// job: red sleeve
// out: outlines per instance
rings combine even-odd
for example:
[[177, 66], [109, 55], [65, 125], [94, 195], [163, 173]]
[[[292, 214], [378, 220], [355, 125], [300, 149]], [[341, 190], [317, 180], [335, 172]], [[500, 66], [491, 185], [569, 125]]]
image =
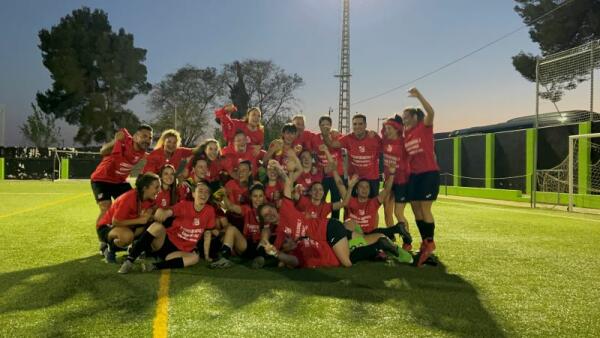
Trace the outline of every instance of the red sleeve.
[[208, 207], [207, 214], [205, 215], [206, 219], [206, 224], [205, 229], [211, 229], [215, 228], [216, 222], [216, 216], [215, 211], [213, 207], [209, 205], [204, 206], [207, 207]]
[[215, 115], [220, 121], [221, 126], [224, 138], [229, 144], [233, 138], [235, 134], [234, 124], [231, 118], [227, 112], [224, 108], [221, 108], [215, 111]]
[[278, 226], [276, 232], [276, 238], [274, 244], [273, 244], [278, 250], [282, 248], [281, 247], [284, 241], [285, 237], [285, 233], [283, 232], [282, 227]]
[[349, 141], [348, 139], [349, 135], [345, 135], [341, 137], [340, 136], [339, 141], [341, 145], [341, 148], [346, 148], [347, 150], [350, 146], [349, 145]]
[[130, 214], [136, 213], [137, 218], [137, 194], [129, 194], [127, 195], [121, 195], [125, 198], [118, 199], [114, 202], [115, 204], [115, 211], [112, 218], [121, 221], [132, 219]]
[[142, 174], [148, 172], [158, 173], [160, 169], [160, 159], [154, 151], [147, 156], [146, 157], [146, 163], [143, 168], [142, 170]]

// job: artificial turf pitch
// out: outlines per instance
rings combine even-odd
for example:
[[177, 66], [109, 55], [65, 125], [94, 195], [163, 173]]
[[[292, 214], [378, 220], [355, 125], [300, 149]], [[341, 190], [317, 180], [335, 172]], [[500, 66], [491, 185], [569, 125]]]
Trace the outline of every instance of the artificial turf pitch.
[[511, 336], [600, 336], [600, 262], [597, 258], [597, 247], [600, 242], [600, 217], [556, 211], [511, 207], [443, 199], [435, 203], [437, 250], [441, 265], [419, 269], [409, 266], [370, 262], [360, 263], [349, 269], [286, 270], [273, 268], [254, 271], [244, 264], [227, 270], [209, 270], [204, 262], [192, 268], [169, 272], [166, 326], [155, 323], [160, 273], [117, 274], [118, 266], [104, 263], [98, 253], [94, 223], [98, 212], [87, 181], [25, 182], [0, 181], [0, 337], [79, 336], [139, 337], [153, 335], [164, 329], [172, 337], [252, 336], [271, 337], [373, 336], [378, 337], [452, 336], [473, 337]]

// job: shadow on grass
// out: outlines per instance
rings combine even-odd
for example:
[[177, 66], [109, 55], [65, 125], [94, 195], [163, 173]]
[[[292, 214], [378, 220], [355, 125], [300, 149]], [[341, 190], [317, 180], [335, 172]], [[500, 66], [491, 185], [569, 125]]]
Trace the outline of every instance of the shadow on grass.
[[[189, 269], [173, 271], [170, 291], [171, 297], [199, 283], [208, 283], [219, 288], [233, 309], [240, 309], [278, 291], [293, 292], [301, 296], [318, 296], [350, 300], [352, 304], [343, 315], [353, 321], [360, 320], [367, 322], [380, 321], [382, 312], [366, 310], [367, 306], [385, 304], [385, 308], [399, 309], [398, 317], [408, 313], [415, 324], [456, 336], [506, 336], [505, 332], [481, 303], [477, 290], [460, 276], [448, 273], [444, 265], [419, 269], [407, 266], [389, 266], [382, 263], [363, 262], [350, 269], [310, 269], [294, 270], [273, 268], [253, 270], [242, 264], [227, 270], [210, 270], [202, 263]], [[26, 321], [29, 315], [33, 323], [20, 325], [16, 330], [17, 334], [58, 336], [77, 334], [82, 328], [93, 335], [107, 329], [114, 323], [128, 329], [122, 333], [149, 335], [155, 308], [159, 274], [133, 273], [125, 276], [116, 274], [118, 266], [104, 264], [97, 255], [55, 265], [0, 274], [0, 321], [4, 325], [20, 318]], [[293, 316], [301, 298], [288, 297], [280, 307]]]

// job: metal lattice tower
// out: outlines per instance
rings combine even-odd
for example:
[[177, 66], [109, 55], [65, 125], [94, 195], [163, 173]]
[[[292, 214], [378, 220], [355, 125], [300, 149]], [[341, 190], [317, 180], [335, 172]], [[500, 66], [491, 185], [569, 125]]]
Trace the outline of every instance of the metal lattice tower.
[[350, 132], [350, 76], [351, 78], [350, 69], [350, 41], [349, 18], [349, 0], [343, 0], [342, 34], [342, 40], [340, 58], [340, 73], [335, 77], [339, 77], [340, 81], [339, 102], [339, 122], [338, 127], [341, 132], [348, 133]]

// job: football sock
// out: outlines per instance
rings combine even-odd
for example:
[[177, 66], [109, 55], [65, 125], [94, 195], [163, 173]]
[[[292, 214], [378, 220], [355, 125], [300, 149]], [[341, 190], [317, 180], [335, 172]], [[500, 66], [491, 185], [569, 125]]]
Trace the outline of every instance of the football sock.
[[367, 246], [357, 247], [351, 252], [350, 257], [351, 263], [355, 263], [359, 261], [364, 260], [375, 258], [379, 252], [381, 248], [381, 244], [379, 242], [375, 242], [375, 243]]
[[426, 223], [422, 220], [416, 220], [416, 224], [422, 239], [423, 241], [426, 237], [424, 235], [425, 228], [424, 227], [424, 223]]
[[433, 240], [434, 236], [435, 224], [434, 222], [428, 223], [430, 222], [424, 222], [423, 220], [423, 231], [421, 232], [423, 239], [428, 239]]
[[159, 269], [169, 269], [182, 268], [184, 267], [184, 263], [183, 258], [179, 257], [180, 258], [176, 258], [168, 260], [155, 263], [156, 268]]
[[149, 231], [144, 231], [138, 240], [134, 242], [133, 246], [129, 252], [127, 259], [132, 262], [136, 259], [145, 251], [151, 251], [151, 243], [155, 238]]
[[223, 244], [220, 251], [219, 252], [221, 257], [228, 259], [231, 255], [231, 253], [232, 249], [228, 246], [229, 245]]

